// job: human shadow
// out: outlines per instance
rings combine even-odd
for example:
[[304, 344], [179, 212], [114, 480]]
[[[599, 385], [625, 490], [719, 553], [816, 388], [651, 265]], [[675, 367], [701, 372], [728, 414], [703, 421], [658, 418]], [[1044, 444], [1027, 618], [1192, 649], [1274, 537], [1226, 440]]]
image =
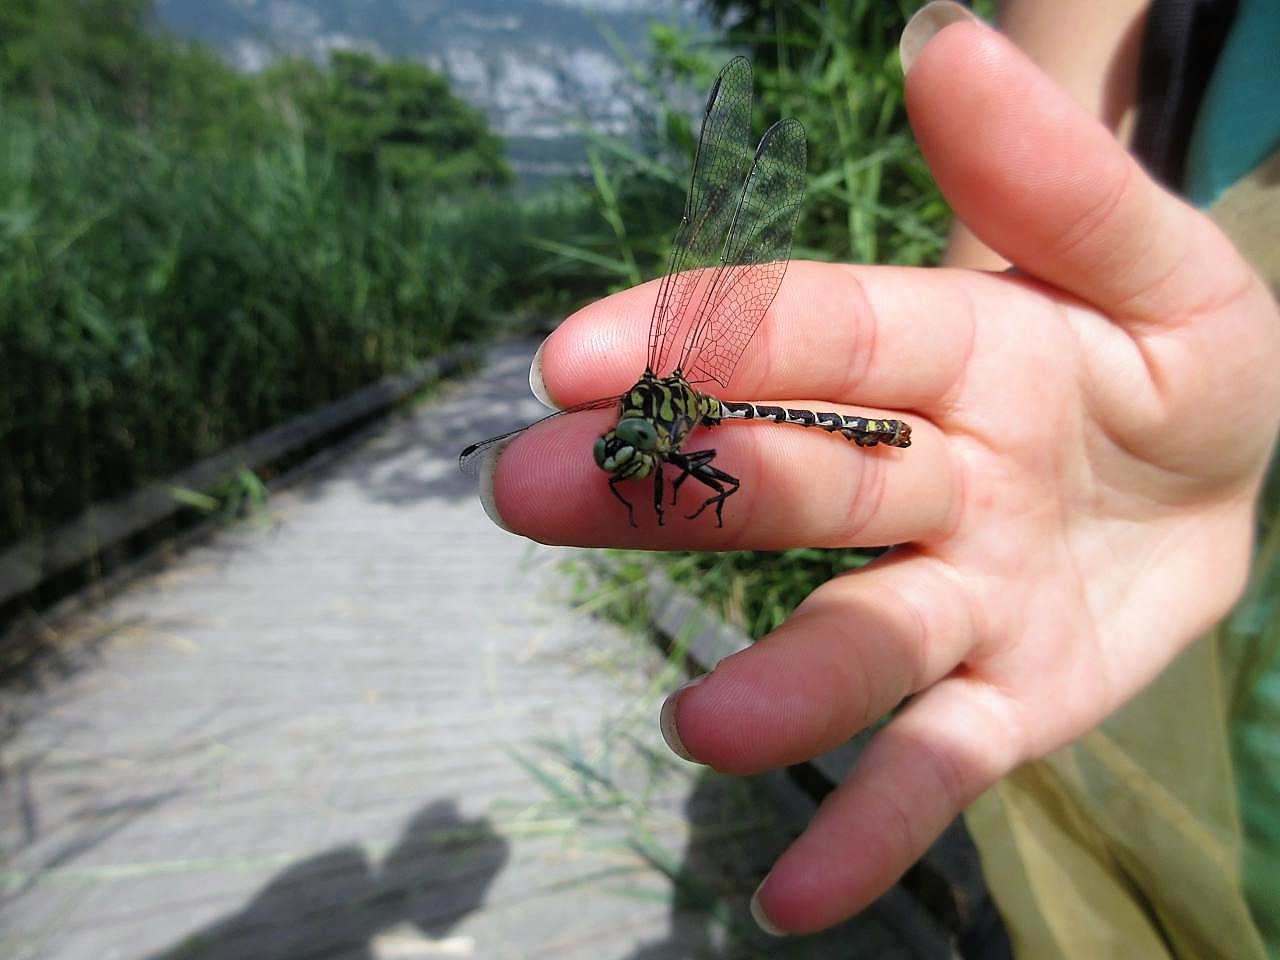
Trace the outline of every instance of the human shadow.
[[241, 910], [191, 934], [178, 943], [151, 956], [148, 960], [291, 960], [340, 954], [346, 960], [375, 960], [375, 940], [389, 935], [440, 940], [465, 916], [482, 905], [489, 886], [509, 858], [509, 845], [496, 833], [486, 818], [462, 819], [452, 799], [435, 800], [410, 819], [393, 849], [378, 863], [371, 863], [362, 848], [351, 845], [327, 851], [291, 866], [270, 882]]

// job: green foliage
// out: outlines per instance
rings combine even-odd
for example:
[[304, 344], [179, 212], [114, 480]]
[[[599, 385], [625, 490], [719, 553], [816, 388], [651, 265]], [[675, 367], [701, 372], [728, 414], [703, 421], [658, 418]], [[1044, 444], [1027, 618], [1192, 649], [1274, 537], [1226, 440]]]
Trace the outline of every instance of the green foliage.
[[[443, 349], [449, 343], [485, 336], [515, 301], [535, 292], [534, 250], [519, 241], [530, 215], [501, 191], [478, 188], [506, 178], [497, 140], [422, 67], [372, 64], [351, 56], [331, 71], [301, 64], [283, 65], [266, 77], [239, 76], [202, 50], [173, 43], [147, 30], [147, 5], [136, 0], [21, 0], [0, 10], [0, 457], [0, 544], [28, 537], [96, 502], [119, 494]], [[368, 127], [355, 125], [356, 101], [339, 97], [332, 112], [305, 94], [354, 86], [362, 68], [370, 81]], [[440, 109], [428, 117], [427, 98]]]
[[800, 548], [781, 552], [728, 551], [723, 553], [610, 551], [608, 565], [586, 567], [597, 579], [584, 606], [632, 629], [643, 629], [651, 619], [647, 607], [648, 573], [656, 563], [675, 581], [755, 640], [779, 626], [815, 587], [835, 577], [867, 565], [877, 551]]
[[[809, 148], [809, 186], [796, 244], [795, 255], [826, 260], [919, 265], [935, 263], [944, 245], [950, 215], [913, 140], [906, 117], [897, 44], [903, 26], [918, 4], [907, 0], [828, 0], [787, 4], [708, 4], [729, 20], [728, 41], [732, 48], [749, 47], [757, 77], [757, 114], [766, 123], [784, 115], [798, 117], [807, 129]], [[693, 76], [708, 74], [722, 55], [713, 56], [708, 64], [702, 51], [691, 51], [682, 35], [663, 31], [655, 38], [664, 55]]]
[[137, 111], [155, 83], [158, 63], [157, 49], [145, 30], [150, 8], [150, 0], [8, 0], [0, 9], [0, 86], [8, 96], [31, 97], [48, 106], [79, 103], [121, 115]]
[[628, 287], [649, 279], [666, 266], [671, 236], [681, 215], [687, 172], [677, 172], [677, 160], [652, 143], [643, 149], [620, 139], [585, 130], [594, 193], [585, 197], [573, 186], [557, 194], [566, 215], [554, 222], [554, 235], [535, 238], [538, 247], [551, 255], [542, 267], [557, 289], [581, 292], [580, 301]]
[[810, 156], [808, 188], [793, 255], [812, 259], [920, 265], [935, 262], [944, 245], [950, 215], [911, 136], [904, 111], [897, 38], [914, 5], [900, 0], [888, 4], [857, 0], [833, 0], [827, 3], [731, 5], [725, 8], [738, 17], [727, 46], [709, 47], [680, 31], [660, 26], [653, 28], [654, 62], [632, 66], [632, 74], [648, 88], [647, 100], [635, 109], [641, 132], [637, 142], [586, 132], [595, 189], [594, 212], [575, 220], [543, 247], [556, 255], [547, 268], [560, 282], [621, 288], [656, 275], [666, 266], [670, 241], [681, 212], [697, 137], [698, 109], [717, 72], [734, 50], [750, 47], [756, 74], [756, 133], [784, 115], [798, 117], [807, 129]]
[[512, 180], [500, 139], [489, 131], [482, 115], [450, 92], [444, 78], [421, 64], [407, 61], [380, 61], [365, 53], [335, 52], [329, 69], [323, 72], [307, 62], [287, 61], [267, 72], [267, 83], [288, 94], [304, 115], [314, 140], [332, 150], [343, 163], [351, 165], [364, 176], [380, 176], [398, 187], [411, 187], [469, 184], [494, 186]]
[[0, 94], [7, 109], [19, 109], [45, 120], [69, 111], [90, 115], [99, 122], [120, 124], [143, 136], [168, 134], [185, 138], [189, 150], [212, 144], [247, 144], [270, 138], [280, 125], [258, 93], [254, 79], [234, 73], [203, 48], [170, 40], [152, 29], [151, 0], [15, 0], [0, 6]]

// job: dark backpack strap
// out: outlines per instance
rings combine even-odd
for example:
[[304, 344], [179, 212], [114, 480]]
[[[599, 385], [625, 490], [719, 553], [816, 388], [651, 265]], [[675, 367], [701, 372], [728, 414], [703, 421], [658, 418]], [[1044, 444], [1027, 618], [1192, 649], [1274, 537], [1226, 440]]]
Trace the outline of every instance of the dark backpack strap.
[[1187, 150], [1202, 98], [1236, 14], [1237, 0], [1152, 0], [1148, 13], [1140, 66], [1136, 125], [1131, 149], [1153, 175], [1171, 189], [1181, 189]]

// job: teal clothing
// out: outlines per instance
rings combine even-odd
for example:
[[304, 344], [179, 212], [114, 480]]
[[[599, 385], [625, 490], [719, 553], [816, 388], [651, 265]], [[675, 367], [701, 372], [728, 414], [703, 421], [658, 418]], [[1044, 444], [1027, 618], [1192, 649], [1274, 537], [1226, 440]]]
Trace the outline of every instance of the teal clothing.
[[1201, 103], [1187, 157], [1184, 186], [1185, 196], [1199, 207], [1208, 207], [1230, 186], [1258, 167], [1280, 144], [1280, 3], [1275, 0], [1239, 0], [1237, 14]]

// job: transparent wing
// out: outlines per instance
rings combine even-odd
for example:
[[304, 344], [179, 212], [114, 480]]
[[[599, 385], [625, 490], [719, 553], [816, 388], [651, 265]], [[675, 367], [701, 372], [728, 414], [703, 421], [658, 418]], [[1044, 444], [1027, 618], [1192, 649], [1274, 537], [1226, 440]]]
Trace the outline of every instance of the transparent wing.
[[804, 193], [807, 152], [804, 127], [794, 119], [783, 119], [768, 130], [759, 144], [725, 241], [720, 265], [703, 282], [694, 320], [689, 328], [678, 365], [692, 382], [714, 381], [727, 387], [732, 373], [778, 290], [784, 275]]
[[485, 452], [539, 424], [565, 415], [584, 411], [611, 408], [616, 407], [622, 397], [620, 395], [585, 402], [550, 414], [523, 427], [470, 445], [463, 450], [459, 457], [459, 465], [464, 474], [474, 477], [484, 459]]
[[685, 210], [674, 238], [667, 272], [660, 286], [650, 324], [648, 369], [660, 373], [681, 330], [702, 269], [718, 264], [724, 238], [738, 205], [743, 180], [752, 162], [750, 130], [753, 78], [749, 61], [739, 56], [723, 67], [709, 95], [704, 114]]

